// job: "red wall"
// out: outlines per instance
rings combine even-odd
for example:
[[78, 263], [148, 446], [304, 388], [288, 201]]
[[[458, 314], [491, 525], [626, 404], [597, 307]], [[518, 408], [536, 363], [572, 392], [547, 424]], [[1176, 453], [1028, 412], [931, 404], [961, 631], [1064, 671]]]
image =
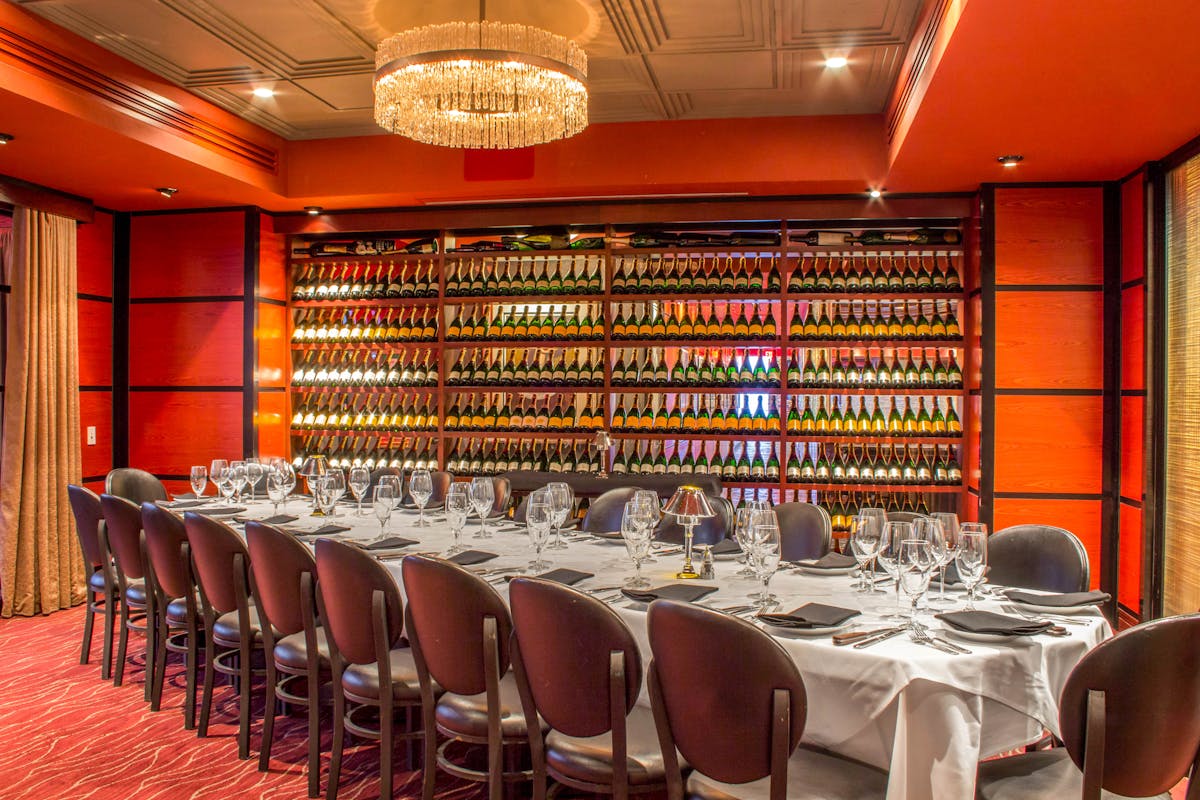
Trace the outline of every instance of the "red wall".
[[[113, 466], [113, 350], [113, 214], [97, 210], [93, 222], [77, 226], [77, 290], [78, 294], [79, 370], [83, 477], [86, 485], [97, 491], [102, 490], [104, 477]], [[87, 427], [96, 428], [96, 445], [87, 445]]]
[[1069, 529], [1082, 539], [1090, 555], [1092, 586], [1099, 585], [1102, 505], [1103, 415], [1104, 202], [1102, 188], [1008, 188], [996, 187], [994, 206], [995, 256], [995, 388], [994, 449], [991, 467], [994, 477], [993, 530], [1024, 523], [1044, 523]]
[[291, 416], [287, 388], [290, 377], [287, 278], [288, 263], [286, 237], [275, 232], [273, 216], [259, 214], [260, 227], [255, 336], [257, 356], [255, 425], [257, 434], [257, 451], [260, 456], [290, 456], [289, 429]]
[[1118, 600], [1122, 606], [1141, 616], [1144, 482], [1143, 471], [1143, 416], [1146, 392], [1143, 367], [1145, 323], [1145, 229], [1144, 174], [1139, 172], [1123, 183], [1121, 189], [1122, 231], [1121, 310], [1121, 391], [1119, 507], [1119, 537], [1120, 567]]

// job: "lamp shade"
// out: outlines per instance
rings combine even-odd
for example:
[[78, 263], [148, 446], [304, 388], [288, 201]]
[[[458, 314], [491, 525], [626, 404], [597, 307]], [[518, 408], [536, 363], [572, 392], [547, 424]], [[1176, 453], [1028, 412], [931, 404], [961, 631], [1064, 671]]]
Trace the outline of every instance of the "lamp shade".
[[607, 430], [602, 429], [595, 432], [591, 445], [593, 449], [602, 449], [610, 447], [612, 444], [611, 436]]
[[328, 471], [326, 457], [322, 455], [313, 455], [305, 458], [300, 470], [300, 474], [308, 478], [316, 477], [325, 475]]
[[706, 518], [716, 516], [707, 496], [700, 487], [685, 485], [677, 488], [664, 509], [664, 513], [670, 514], [677, 517]]

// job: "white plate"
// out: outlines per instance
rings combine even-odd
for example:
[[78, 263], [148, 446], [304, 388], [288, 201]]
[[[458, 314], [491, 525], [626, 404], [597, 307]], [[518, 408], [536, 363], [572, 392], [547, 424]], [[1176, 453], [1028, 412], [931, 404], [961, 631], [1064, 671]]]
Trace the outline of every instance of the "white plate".
[[856, 566], [852, 566], [836, 568], [820, 568], [801, 564], [797, 564], [795, 568], [797, 572], [802, 572], [806, 574], [835, 576], [846, 575], [850, 574], [859, 568]]
[[963, 631], [946, 625], [941, 632], [948, 634], [952, 637], [968, 641], [990, 643], [1016, 643], [1032, 638], [1028, 636], [1013, 636], [1001, 634]]
[[1006, 597], [1006, 601], [1019, 608], [1026, 609], [1040, 613], [1064, 615], [1072, 615], [1081, 614], [1089, 611], [1098, 610], [1097, 604], [1092, 604], [1081, 606], [1069, 606], [1065, 607], [1057, 606], [1045, 606], [1026, 603]]
[[854, 621], [860, 621], [860, 617], [853, 617], [838, 625], [825, 627], [801, 628], [792, 628], [768, 624], [750, 617], [765, 630], [774, 635], [788, 637], [817, 637], [835, 634], [849, 627]]

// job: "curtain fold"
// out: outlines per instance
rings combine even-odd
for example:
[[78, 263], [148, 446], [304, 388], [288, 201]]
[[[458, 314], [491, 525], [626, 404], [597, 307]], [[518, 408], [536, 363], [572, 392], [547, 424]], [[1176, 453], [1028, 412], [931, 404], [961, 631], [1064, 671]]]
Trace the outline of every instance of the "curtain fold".
[[81, 480], [77, 341], [76, 232], [73, 220], [18, 207], [14, 213], [9, 282], [12, 288], [8, 307], [3, 440], [0, 449], [0, 576], [4, 616], [43, 614], [84, 602], [84, 568], [68, 500], [67, 485]]

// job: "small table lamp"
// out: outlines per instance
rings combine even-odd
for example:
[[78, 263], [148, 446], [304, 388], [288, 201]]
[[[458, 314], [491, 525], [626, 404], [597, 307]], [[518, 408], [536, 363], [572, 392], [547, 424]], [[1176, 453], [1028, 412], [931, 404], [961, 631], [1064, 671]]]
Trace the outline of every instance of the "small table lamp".
[[670, 514], [676, 517], [685, 530], [685, 544], [684, 563], [681, 571], [674, 576], [678, 579], [694, 579], [700, 577], [693, 564], [693, 529], [700, 519], [714, 517], [715, 513], [702, 489], [695, 486], [686, 485], [678, 487], [664, 509], [664, 513]]
[[598, 475], [602, 478], [607, 477], [607, 469], [609, 452], [612, 445], [612, 440], [608, 430], [601, 429], [596, 432], [592, 441], [589, 446], [591, 450], [598, 452], [600, 456], [600, 467]]
[[316, 502], [315, 494], [312, 484], [313, 479], [327, 474], [328, 468], [326, 457], [322, 455], [309, 455], [303, 462], [299, 474], [305, 477], [308, 490], [313, 500], [313, 516], [324, 516]]

